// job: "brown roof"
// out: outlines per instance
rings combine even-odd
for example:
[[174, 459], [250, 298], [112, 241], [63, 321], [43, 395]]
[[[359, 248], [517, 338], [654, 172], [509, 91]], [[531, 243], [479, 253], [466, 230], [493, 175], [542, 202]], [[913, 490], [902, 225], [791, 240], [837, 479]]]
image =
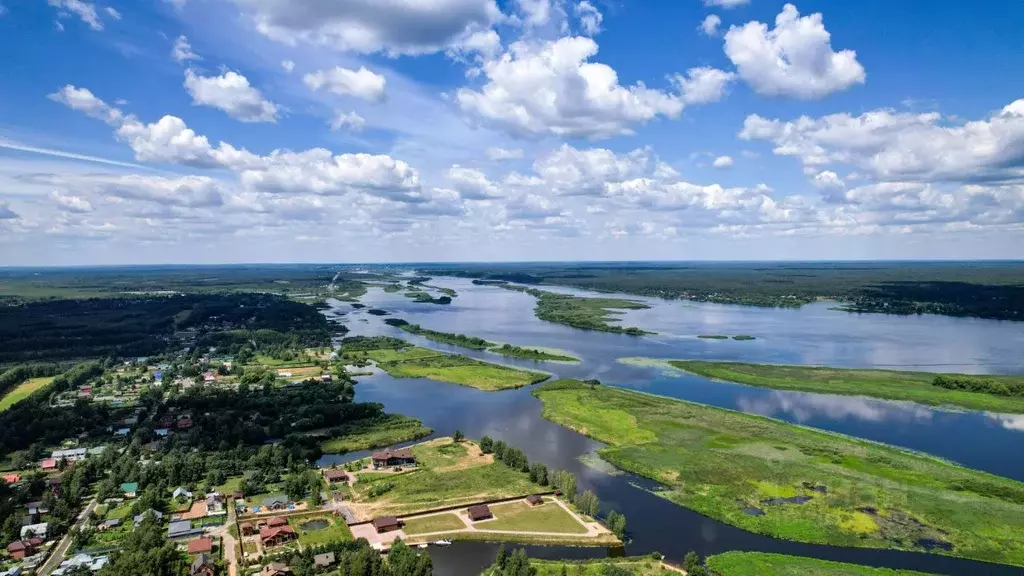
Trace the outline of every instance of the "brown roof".
[[378, 530], [384, 528], [401, 526], [397, 517], [391, 516], [386, 516], [384, 517], [379, 517], [374, 519], [372, 523], [374, 527]]
[[287, 520], [281, 517], [272, 517], [267, 521], [267, 526], [272, 527], [276, 527], [283, 526], [287, 524]]
[[275, 537], [281, 534], [295, 534], [294, 530], [289, 526], [281, 526], [281, 527], [261, 529], [260, 534], [261, 540], [267, 540]]
[[332, 470], [334, 469], [324, 471], [324, 477], [328, 480], [333, 482], [338, 481], [344, 481], [348, 479], [347, 473], [343, 470]]
[[14, 552], [26, 549], [26, 546], [23, 542], [19, 541], [14, 541], [7, 546], [7, 550], [10, 552]]
[[490, 518], [492, 517], [492, 513], [487, 505], [477, 505], [469, 508], [468, 511], [469, 518], [474, 521]]
[[189, 541], [187, 550], [189, 554], [203, 553], [212, 551], [212, 538], [206, 537], [201, 537]]
[[33, 537], [25, 541], [29, 547], [36, 547], [40, 546], [44, 543], [44, 539], [39, 537]]
[[537, 504], [541, 503], [543, 500], [542, 496], [536, 495], [531, 495], [527, 496], [526, 501], [530, 504]]
[[372, 459], [377, 460], [386, 460], [392, 458], [396, 458], [409, 459], [413, 458], [412, 448], [403, 448], [403, 449], [379, 451], [372, 454]]

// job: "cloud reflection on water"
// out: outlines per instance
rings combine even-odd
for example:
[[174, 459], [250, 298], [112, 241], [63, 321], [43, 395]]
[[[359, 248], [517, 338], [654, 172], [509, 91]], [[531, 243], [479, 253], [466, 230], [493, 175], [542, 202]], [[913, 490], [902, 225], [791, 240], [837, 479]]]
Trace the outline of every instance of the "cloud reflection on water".
[[737, 397], [737, 406], [741, 411], [772, 417], [785, 414], [795, 422], [804, 423], [816, 418], [825, 417], [835, 420], [847, 418], [872, 422], [899, 422], [931, 420], [933, 413], [929, 408], [909, 403], [886, 401], [854, 396], [842, 396], [776, 391], [757, 397]]

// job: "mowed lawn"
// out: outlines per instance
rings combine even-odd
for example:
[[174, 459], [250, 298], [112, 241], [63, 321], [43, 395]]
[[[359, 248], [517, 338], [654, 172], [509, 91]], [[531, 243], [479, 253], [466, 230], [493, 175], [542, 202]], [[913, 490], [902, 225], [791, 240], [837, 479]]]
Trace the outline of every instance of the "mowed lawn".
[[[778, 365], [686, 360], [669, 360], [668, 364], [676, 368], [713, 379], [769, 388], [847, 395], [860, 395], [895, 400], [904, 400], [930, 405], [949, 405], [981, 410], [1024, 414], [1024, 398], [950, 389], [932, 385], [937, 373], [867, 369], [856, 369], [810, 366]], [[987, 375], [982, 378], [998, 382], [1013, 383], [1024, 382], [1024, 375]], [[955, 373], [946, 376], [962, 376]]]
[[466, 524], [454, 513], [446, 513], [429, 516], [405, 520], [402, 531], [410, 535], [461, 530], [466, 528]]
[[410, 347], [399, 349], [386, 349], [370, 350], [366, 352], [366, 357], [377, 362], [380, 367], [393, 377], [402, 378], [425, 378], [477, 388], [482, 390], [495, 391], [522, 387], [546, 380], [550, 376], [545, 373], [518, 369], [501, 365], [485, 362], [459, 355], [446, 354], [420, 347]]
[[809, 558], [767, 553], [745, 552], [730, 552], [708, 558], [708, 566], [719, 576], [890, 576], [930, 576], [921, 572], [880, 568]]
[[18, 402], [26, 398], [35, 392], [47, 386], [53, 381], [54, 377], [41, 377], [39, 378], [33, 378], [26, 381], [11, 390], [0, 399], [0, 412], [5, 411]]
[[[544, 417], [609, 445], [598, 453], [605, 460], [621, 468], [657, 480], [669, 488], [656, 494], [709, 517], [758, 533], [795, 541], [844, 546], [908, 549], [1024, 566], [1024, 483], [956, 466], [943, 460], [876, 443], [788, 424], [773, 419], [607, 386], [591, 386], [576, 380], [560, 380], [533, 391], [542, 400]], [[803, 502], [781, 502], [774, 499], [798, 497]], [[950, 547], [942, 551], [934, 543]]]
[[489, 506], [495, 519], [475, 524], [477, 528], [483, 530], [493, 530], [539, 532], [573, 534], [582, 534], [587, 532], [587, 528], [578, 521], [564, 509], [553, 501], [546, 499], [544, 503], [537, 506], [533, 506], [521, 501]]
[[[339, 517], [328, 514], [288, 518], [288, 523], [298, 534], [299, 543], [304, 547], [324, 545], [331, 542], [348, 541], [353, 539], [351, 532], [346, 523]], [[325, 528], [318, 527], [324, 522], [328, 524]]]

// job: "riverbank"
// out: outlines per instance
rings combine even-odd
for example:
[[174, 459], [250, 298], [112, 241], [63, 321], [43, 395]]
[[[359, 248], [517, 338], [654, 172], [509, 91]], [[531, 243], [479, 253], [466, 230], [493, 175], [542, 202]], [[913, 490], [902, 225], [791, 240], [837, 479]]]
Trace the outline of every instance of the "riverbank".
[[880, 568], [809, 558], [767, 553], [747, 552], [729, 552], [707, 558], [707, 566], [715, 576], [890, 576], [931, 576], [921, 572]]
[[916, 550], [1017, 565], [1024, 565], [1024, 484], [956, 466], [942, 460], [867, 441], [800, 427], [765, 418], [668, 398], [572, 380], [558, 380], [532, 391], [543, 403], [543, 417], [609, 445], [599, 455], [618, 467], [661, 482], [666, 488], [656, 494], [709, 517], [752, 531], [781, 539], [840, 546]]
[[417, 324], [411, 324], [404, 320], [396, 318], [388, 318], [385, 323], [409, 333], [421, 336], [433, 341], [478, 351], [486, 350], [499, 355], [513, 358], [540, 361], [571, 362], [579, 362], [579, 359], [562, 351], [538, 347], [523, 347], [506, 343], [498, 343], [489, 341], [482, 338], [455, 333], [438, 331], [424, 328]]
[[943, 387], [935, 383], [939, 376], [963, 382], [967, 385], [990, 383], [1010, 393], [1012, 386], [1024, 387], [1024, 376], [941, 374], [918, 372], [869, 369], [861, 369], [686, 360], [652, 361], [712, 379], [766, 388], [833, 394], [867, 396], [891, 400], [909, 401], [934, 406], [954, 406], [971, 409], [1004, 413], [1024, 413], [1024, 396], [1001, 395]]
[[537, 318], [545, 321], [567, 325], [579, 329], [638, 335], [654, 334], [636, 327], [624, 327], [612, 323], [619, 320], [616, 316], [622, 313], [621, 310], [648, 309], [648, 305], [639, 301], [616, 298], [587, 298], [541, 290], [524, 286], [509, 284], [497, 284], [503, 288], [526, 293], [537, 298], [537, 303], [534, 311]]
[[401, 415], [388, 414], [383, 417], [369, 422], [358, 422], [351, 426], [335, 431], [334, 436], [324, 441], [319, 446], [324, 453], [342, 454], [357, 451], [389, 446], [423, 438], [433, 433], [432, 429], [423, 425], [419, 420]]

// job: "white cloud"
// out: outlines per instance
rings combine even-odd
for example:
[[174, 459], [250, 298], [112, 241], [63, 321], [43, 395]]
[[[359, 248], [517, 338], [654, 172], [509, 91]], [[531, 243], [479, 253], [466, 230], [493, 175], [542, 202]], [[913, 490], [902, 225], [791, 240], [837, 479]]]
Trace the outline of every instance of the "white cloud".
[[479, 170], [453, 165], [446, 171], [445, 178], [452, 184], [452, 188], [458, 192], [462, 198], [470, 200], [486, 200], [501, 197], [501, 192], [497, 185], [489, 179]]
[[121, 20], [122, 16], [115, 8], [111, 7], [106, 7], [105, 10], [108, 15], [115, 20]]
[[533, 27], [546, 25], [552, 19], [552, 13], [557, 9], [552, 4], [552, 0], [515, 0], [518, 11], [522, 16], [524, 24]]
[[543, 184], [556, 194], [567, 195], [603, 195], [607, 184], [637, 177], [647, 173], [652, 163], [649, 150], [639, 149], [620, 155], [606, 149], [597, 148], [582, 150], [564, 144], [559, 148], [534, 162], [534, 169], [543, 180]]
[[290, 73], [294, 70], [295, 64], [292, 60], [283, 60], [281, 63], [282, 68], [287, 72]]
[[751, 1], [749, 0], [704, 0], [704, 5], [708, 7], [721, 7], [727, 9], [735, 8], [735, 7], [747, 4]]
[[677, 118], [684, 107], [680, 96], [649, 88], [642, 83], [627, 87], [619, 84], [616, 72], [610, 66], [587, 61], [598, 52], [598, 45], [592, 39], [583, 37], [565, 37], [552, 42], [521, 41], [513, 43], [505, 54], [484, 63], [481, 69], [487, 81], [479, 91], [463, 87], [457, 91], [457, 101], [463, 110], [485, 120], [501, 125], [513, 133], [537, 135], [547, 134], [575, 138], [602, 138], [631, 133], [631, 126], [661, 116]]
[[600, 32], [603, 19], [602, 13], [590, 2], [586, 0], [581, 0], [575, 7], [575, 13], [579, 20], [581, 29], [587, 36], [594, 36]]
[[173, 59], [177, 62], [181, 63], [190, 60], [201, 60], [202, 58], [194, 52], [191, 46], [184, 35], [178, 36], [173, 46], [171, 54]]
[[721, 23], [721, 18], [714, 14], [710, 14], [700, 23], [699, 29], [705, 34], [709, 36], [717, 36], [719, 27]]
[[414, 1], [346, 0], [342, 2], [326, 2], [319, 0], [233, 0], [246, 15], [252, 18], [259, 32], [276, 41], [292, 45], [302, 42], [324, 45], [340, 50], [367, 53], [382, 52], [391, 56], [435, 53], [459, 46], [477, 32], [488, 29], [503, 18], [495, 0], [450, 0]]
[[197, 75], [193, 70], [189, 69], [185, 75], [184, 86], [193, 99], [193, 104], [218, 108], [237, 120], [244, 122], [276, 122], [279, 107], [263, 97], [259, 90], [251, 86], [247, 78], [233, 71], [228, 71], [219, 76], [207, 77]]
[[79, 89], [71, 85], [66, 85], [57, 92], [48, 95], [49, 99], [63, 104], [90, 117], [101, 120], [110, 125], [117, 125], [124, 119], [121, 111], [109, 106], [102, 100], [93, 95], [88, 89]]
[[63, 209], [69, 212], [80, 213], [87, 213], [93, 211], [93, 207], [89, 201], [83, 197], [62, 193], [58, 191], [53, 191], [51, 197], [55, 203]]
[[716, 157], [713, 161], [711, 165], [715, 168], [728, 168], [733, 166], [734, 162], [733, 157], [726, 155]]
[[830, 170], [824, 170], [814, 175], [812, 179], [812, 183], [816, 188], [823, 189], [834, 189], [845, 188], [845, 184], [841, 178], [834, 172]]
[[874, 110], [855, 116], [843, 113], [814, 118], [804, 116], [792, 121], [770, 120], [754, 114], [746, 118], [740, 137], [749, 140], [759, 139], [773, 142], [775, 155], [798, 157], [807, 167], [836, 163], [849, 164], [879, 180], [976, 182], [983, 181], [1024, 181], [1024, 98], [1009, 104], [986, 119], [971, 121], [945, 119], [938, 113], [900, 113], [887, 109]]
[[317, 91], [325, 88], [334, 94], [357, 97], [372, 102], [379, 102], [384, 98], [386, 83], [385, 77], [362, 67], [358, 70], [352, 70], [340, 67], [335, 67], [329, 70], [322, 70], [306, 74], [303, 78], [304, 83], [310, 90]]
[[699, 67], [688, 70], [686, 76], [676, 75], [675, 79], [679, 86], [683, 101], [687, 104], [701, 104], [715, 102], [721, 99], [725, 94], [727, 86], [735, 78], [735, 74], [710, 67]]
[[787, 96], [804, 99], [820, 98], [865, 82], [865, 72], [852, 49], [833, 52], [830, 33], [826, 30], [820, 12], [802, 18], [793, 4], [787, 4], [776, 18], [774, 30], [760, 22], [752, 21], [742, 26], [732, 26], [725, 35], [725, 53], [737, 68], [739, 76], [758, 93], [773, 96]]
[[523, 150], [518, 148], [514, 149], [509, 149], [497, 147], [491, 147], [486, 151], [488, 159], [496, 161], [520, 159], [524, 157], [524, 153]]
[[354, 112], [344, 113], [346, 112], [338, 112], [330, 123], [330, 128], [334, 131], [338, 131], [347, 130], [355, 132], [361, 131], [366, 126], [366, 120], [361, 116]]
[[94, 31], [99, 31], [103, 30], [103, 25], [97, 13], [95, 5], [84, 0], [47, 0], [49, 5], [77, 16]]

